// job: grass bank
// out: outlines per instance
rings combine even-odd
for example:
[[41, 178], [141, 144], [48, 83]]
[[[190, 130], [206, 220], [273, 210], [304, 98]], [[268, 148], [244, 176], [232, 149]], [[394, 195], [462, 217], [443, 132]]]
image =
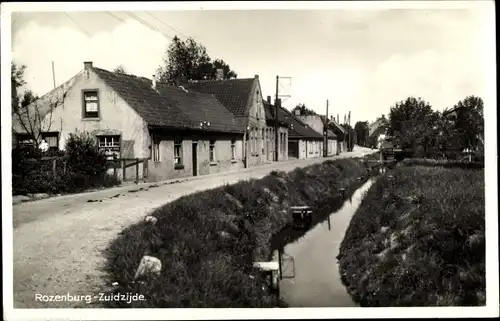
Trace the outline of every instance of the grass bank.
[[[156, 224], [141, 222], [125, 229], [107, 250], [107, 270], [110, 283], [117, 281], [119, 285], [113, 291], [124, 293], [132, 292], [145, 295], [145, 300], [128, 304], [121, 302], [105, 302], [105, 307], [156, 308], [208, 308], [275, 307], [282, 304], [264, 288], [265, 279], [251, 266], [254, 261], [267, 261], [271, 255], [271, 237], [281, 231], [282, 235], [281, 242], [286, 238], [290, 240], [301, 236], [282, 234], [292, 220], [287, 210], [290, 205], [309, 205], [321, 212], [330, 212], [341, 205], [344, 201], [340, 196], [339, 188], [348, 187], [346, 194], [354, 192], [354, 186], [363, 184], [357, 177], [367, 176], [367, 159], [378, 159], [376, 154], [363, 159], [340, 159], [295, 170], [291, 172], [274, 172], [259, 180], [243, 181], [183, 197], [156, 210], [151, 215], [157, 218]], [[151, 276], [143, 283], [135, 282], [134, 275], [141, 259], [146, 254], [159, 258], [163, 264], [159, 276]]]
[[470, 306], [485, 305], [485, 193], [484, 170], [411, 165], [417, 161], [408, 160], [378, 179], [368, 192], [351, 222], [340, 248], [339, 261], [342, 280], [355, 301], [362, 306]]

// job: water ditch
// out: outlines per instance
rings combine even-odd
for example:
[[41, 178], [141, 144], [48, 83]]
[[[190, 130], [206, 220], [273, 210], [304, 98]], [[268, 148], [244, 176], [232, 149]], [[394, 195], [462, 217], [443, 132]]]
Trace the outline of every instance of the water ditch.
[[338, 266], [337, 257], [341, 243], [343, 239], [351, 218], [358, 208], [365, 193], [371, 186], [377, 178], [371, 178], [347, 197], [341, 208], [325, 217], [301, 237], [286, 244], [278, 244], [275, 239], [273, 247], [274, 251], [273, 260], [278, 261], [279, 259], [276, 249], [282, 248], [281, 265], [283, 278], [279, 281], [280, 297], [290, 307], [354, 307], [358, 305], [353, 301], [341, 281]]

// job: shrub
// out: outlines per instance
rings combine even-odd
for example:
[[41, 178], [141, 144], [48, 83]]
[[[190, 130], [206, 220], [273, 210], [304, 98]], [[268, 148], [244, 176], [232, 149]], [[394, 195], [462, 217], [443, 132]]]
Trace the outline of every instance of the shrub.
[[[66, 144], [66, 151], [60, 151], [50, 150], [44, 153], [36, 147], [28, 146], [23, 146], [13, 149], [12, 154], [13, 163], [12, 166], [12, 180], [13, 195], [23, 195], [31, 193], [46, 193], [51, 194], [80, 192], [90, 188], [117, 186], [120, 183], [116, 178], [106, 173], [109, 166], [105, 156], [98, 148], [96, 141], [90, 134], [84, 132], [80, 133], [70, 134]], [[57, 160], [56, 172], [54, 176], [52, 165], [52, 160], [43, 160], [43, 156], [63, 156]], [[66, 172], [63, 172], [63, 161], [67, 162]]]
[[109, 167], [104, 153], [100, 150], [94, 137], [86, 132], [78, 132], [76, 133], [70, 133], [65, 145], [66, 156], [68, 163], [68, 169], [72, 172], [80, 174], [87, 177], [96, 177], [94, 176], [102, 177]]

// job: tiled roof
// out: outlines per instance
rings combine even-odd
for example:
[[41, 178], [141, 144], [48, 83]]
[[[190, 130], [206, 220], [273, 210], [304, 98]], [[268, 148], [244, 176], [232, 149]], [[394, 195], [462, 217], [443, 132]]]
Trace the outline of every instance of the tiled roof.
[[152, 80], [145, 78], [131, 75], [115, 73], [102, 69], [93, 67], [93, 71], [101, 78], [127, 102], [150, 126], [191, 129], [200, 129], [200, 122], [205, 121], [210, 122], [210, 126], [205, 128], [206, 130], [222, 132], [243, 132], [243, 129], [237, 123], [234, 117], [214, 96], [190, 91], [186, 92], [180, 88], [168, 86], [160, 83], [156, 84], [157, 90], [152, 89]]
[[211, 80], [198, 81], [189, 83], [186, 88], [194, 91], [209, 94], [213, 94], [234, 116], [247, 116], [249, 110], [251, 97], [255, 82], [255, 78], [248, 78], [244, 79]]
[[280, 107], [278, 113], [278, 120], [284, 119], [285, 122], [289, 124], [288, 137], [294, 139], [301, 139], [305, 138], [319, 140], [323, 140], [323, 135], [317, 132], [297, 118], [290, 112], [284, 108]]
[[[269, 124], [274, 124], [275, 117], [274, 116], [275, 106], [271, 104], [264, 100], [263, 103], [265, 112], [266, 122]], [[279, 125], [283, 126], [288, 127], [288, 123], [284, 120], [284, 114], [278, 111], [278, 121]]]

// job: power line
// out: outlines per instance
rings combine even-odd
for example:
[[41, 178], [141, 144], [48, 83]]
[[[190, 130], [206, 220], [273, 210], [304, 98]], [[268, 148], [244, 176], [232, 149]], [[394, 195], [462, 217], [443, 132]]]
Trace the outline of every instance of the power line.
[[167, 38], [172, 39], [174, 38], [169, 35], [168, 35], [159, 29], [148, 23], [140, 18], [134, 14], [130, 12], [126, 12], [126, 14], [127, 14], [145, 26], [158, 32], [159, 32], [165, 36]]
[[188, 36], [177, 30], [162, 20], [158, 18], [152, 14], [148, 12], [145, 12], [154, 19], [158, 21], [162, 24], [164, 25], [175, 32], [185, 37], [185, 38], [189, 38]]
[[70, 16], [67, 12], [63, 12], [77, 27], [89, 37], [93, 37], [82, 27], [81, 27], [79, 23]]
[[123, 19], [110, 12], [104, 12], [107, 13], [109, 15], [110, 15], [115, 18], [119, 20], [124, 23], [125, 23], [127, 22]]

